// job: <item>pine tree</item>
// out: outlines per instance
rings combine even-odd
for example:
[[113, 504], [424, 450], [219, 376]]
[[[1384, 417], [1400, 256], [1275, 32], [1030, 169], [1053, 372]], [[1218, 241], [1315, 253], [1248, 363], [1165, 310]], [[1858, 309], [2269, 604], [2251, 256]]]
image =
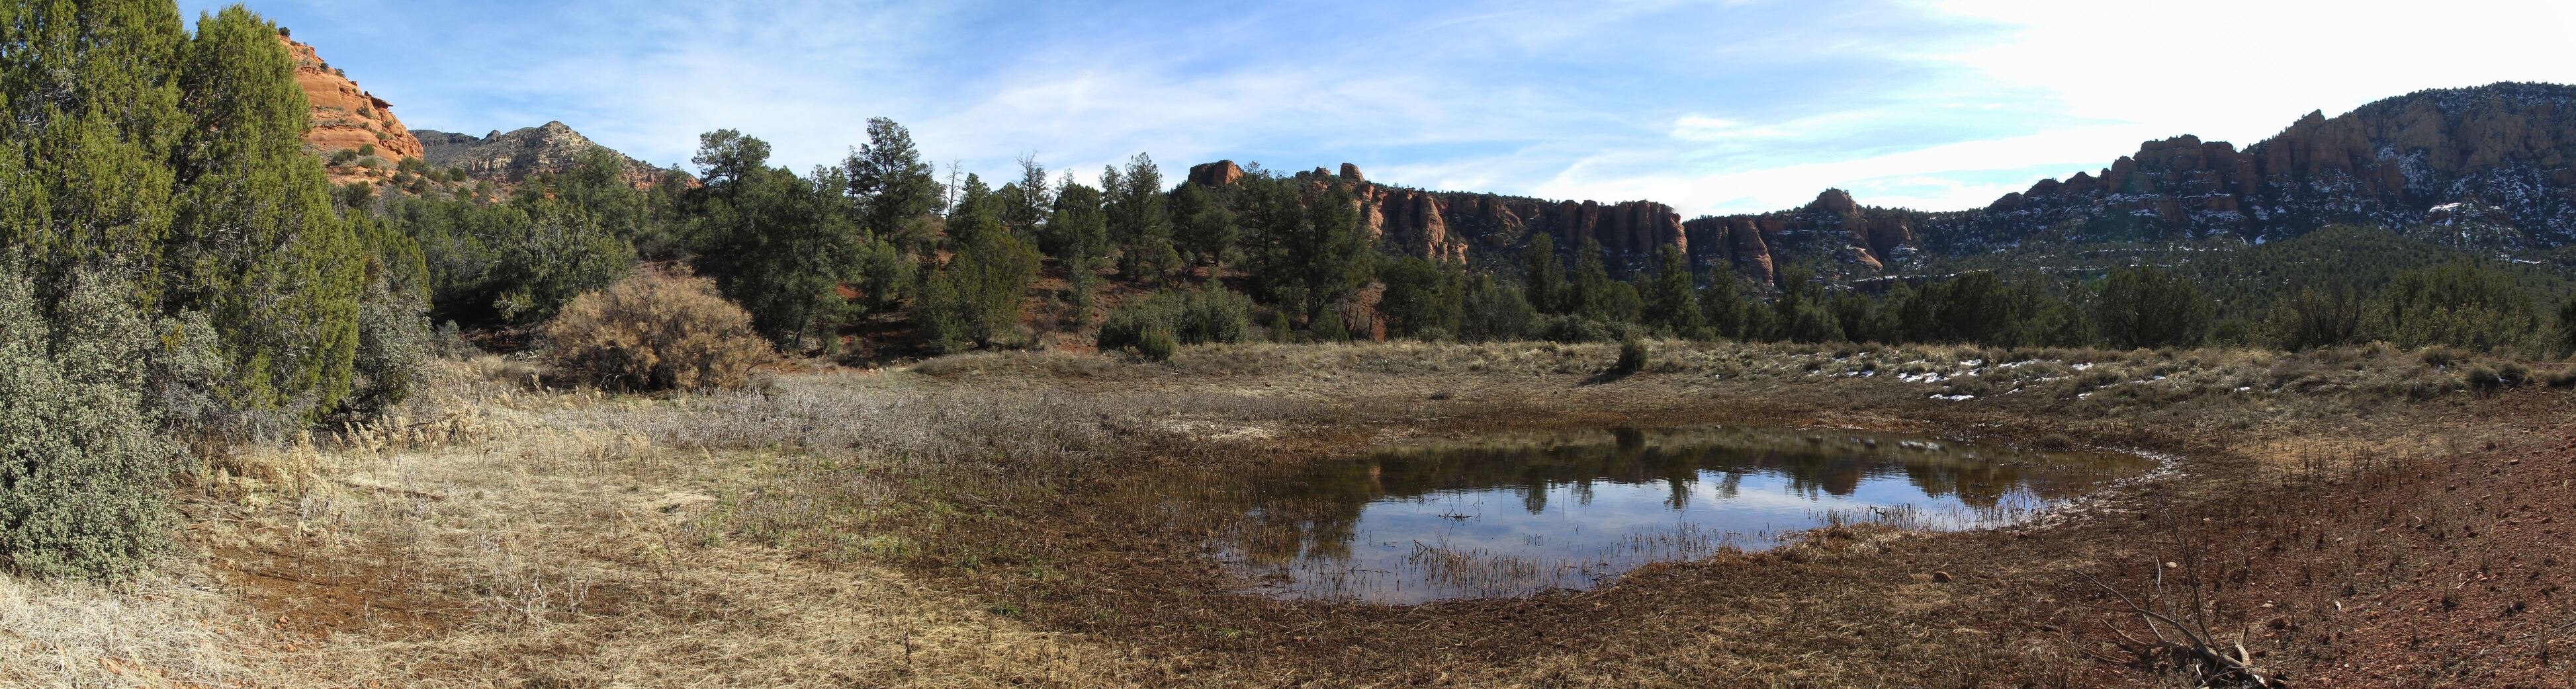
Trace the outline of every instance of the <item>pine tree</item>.
[[1366, 282], [1371, 272], [1371, 238], [1360, 222], [1358, 203], [1346, 189], [1337, 184], [1327, 188], [1313, 203], [1307, 205], [1305, 219], [1291, 236], [1287, 247], [1300, 282], [1298, 289], [1307, 312], [1313, 314], [1329, 308]]
[[1667, 244], [1658, 248], [1658, 271], [1647, 280], [1642, 290], [1645, 304], [1644, 311], [1647, 322], [1679, 337], [1696, 339], [1707, 337], [1707, 319], [1693, 289], [1694, 277], [1685, 256], [1678, 247]]
[[807, 178], [766, 164], [767, 143], [726, 132], [704, 135], [699, 157], [712, 179], [722, 172], [723, 185], [709, 184], [698, 203], [699, 269], [716, 278], [723, 292], [753, 315], [755, 330], [791, 351], [833, 342], [830, 330], [851, 315], [848, 301], [838, 292], [842, 284], [867, 279], [866, 269], [876, 251], [856, 220], [858, 214], [844, 190], [856, 188], [839, 167], [816, 167]]
[[926, 256], [935, 248], [931, 218], [939, 210], [942, 194], [931, 164], [923, 161], [907, 129], [888, 118], [870, 118], [866, 128], [869, 143], [853, 151], [843, 164], [850, 195], [856, 197], [860, 206], [859, 227], [871, 237], [888, 241], [917, 256]]
[[1239, 238], [1236, 218], [1219, 200], [1213, 192], [1198, 184], [1183, 184], [1170, 195], [1170, 210], [1176, 243], [1186, 249], [1183, 266], [1209, 266], [1211, 276], [1228, 261]]
[[1465, 276], [1453, 264], [1438, 264], [1416, 257], [1401, 257], [1379, 261], [1378, 278], [1386, 287], [1377, 309], [1386, 318], [1390, 335], [1430, 340], [1444, 339], [1459, 332], [1463, 305]]
[[1609, 287], [1614, 284], [1607, 272], [1603, 250], [1596, 241], [1587, 238], [1578, 249], [1575, 267], [1565, 288], [1560, 312], [1603, 322], [1612, 321]]
[[1758, 339], [1758, 333], [1748, 333], [1750, 305], [1741, 296], [1741, 281], [1731, 271], [1719, 270], [1711, 276], [1710, 284], [1701, 292], [1699, 300], [1707, 324], [1713, 336], [1742, 340]]
[[1024, 155], [1017, 160], [1022, 170], [1022, 178], [1015, 183], [1005, 184], [1001, 193], [1004, 199], [1003, 223], [1023, 242], [1034, 246], [1039, 243], [1043, 225], [1052, 211], [1055, 191], [1045, 171], [1035, 160], [1034, 155]]
[[1528, 244], [1522, 253], [1522, 263], [1527, 277], [1525, 288], [1528, 303], [1544, 314], [1565, 314], [1566, 287], [1563, 267], [1557, 254], [1553, 238], [1545, 232], [1532, 233]]
[[1180, 258], [1174, 246], [1172, 219], [1166, 207], [1166, 198], [1159, 169], [1148, 155], [1140, 153], [1131, 159], [1126, 170], [1104, 173], [1103, 180], [1109, 234], [1118, 248], [1120, 274], [1130, 279], [1161, 282], [1180, 267]]

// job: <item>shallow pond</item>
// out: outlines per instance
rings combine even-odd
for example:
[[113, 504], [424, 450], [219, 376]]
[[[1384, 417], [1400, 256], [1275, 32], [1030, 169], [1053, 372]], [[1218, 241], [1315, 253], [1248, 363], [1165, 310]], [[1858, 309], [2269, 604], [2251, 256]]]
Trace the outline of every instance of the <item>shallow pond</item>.
[[1648, 562], [1697, 558], [1726, 549], [1757, 550], [1778, 545], [1787, 534], [1840, 522], [1880, 521], [1910, 528], [1957, 529], [2001, 525], [2031, 516], [2037, 510], [2155, 468], [2152, 459], [2111, 452], [2041, 452], [1915, 437], [1854, 432], [1740, 427], [1507, 434], [1393, 449], [1365, 459], [1327, 462], [1252, 481], [1243, 524], [1220, 543], [1224, 557], [1272, 596], [1405, 603], [1594, 587]]

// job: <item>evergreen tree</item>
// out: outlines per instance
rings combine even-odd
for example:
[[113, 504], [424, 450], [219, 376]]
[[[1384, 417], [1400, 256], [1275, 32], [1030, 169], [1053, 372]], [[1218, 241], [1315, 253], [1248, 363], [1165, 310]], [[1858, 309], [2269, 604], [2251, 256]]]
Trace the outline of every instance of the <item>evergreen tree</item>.
[[1208, 188], [1195, 184], [1183, 184], [1170, 195], [1170, 211], [1176, 244], [1185, 249], [1184, 266], [1209, 266], [1211, 276], [1228, 261], [1238, 240], [1238, 231], [1235, 217]]
[[2557, 315], [2558, 329], [2555, 355], [2565, 355], [2576, 352], [2576, 297], [2572, 297], [2558, 308]]
[[1140, 153], [1132, 158], [1123, 173], [1113, 170], [1104, 174], [1103, 181], [1109, 234], [1118, 247], [1120, 274], [1134, 280], [1161, 281], [1180, 268], [1180, 257], [1174, 245], [1172, 218], [1166, 207], [1166, 198], [1159, 169], [1148, 155]]
[[933, 250], [935, 228], [930, 220], [940, 207], [942, 193], [931, 164], [923, 161], [907, 129], [888, 118], [870, 118], [866, 127], [869, 143], [854, 150], [843, 163], [849, 194], [857, 199], [859, 207], [859, 226], [867, 236], [890, 242], [916, 256], [928, 256]]
[[1069, 271], [1090, 269], [1097, 260], [1105, 256], [1108, 246], [1106, 217], [1102, 205], [1102, 195], [1099, 190], [1073, 182], [1068, 178], [1056, 194], [1051, 215], [1040, 237], [1040, 246], [1048, 255], [1057, 259]]
[[1728, 270], [1720, 270], [1713, 273], [1709, 285], [1702, 291], [1699, 299], [1706, 323], [1713, 336], [1741, 340], [1758, 339], [1758, 333], [1748, 332], [1751, 305], [1741, 296], [1741, 280]]
[[363, 246], [335, 209], [319, 163], [302, 152], [309, 108], [273, 26], [237, 5], [201, 20], [181, 56], [178, 78], [182, 104], [193, 119], [173, 156], [174, 183], [179, 184], [179, 210], [163, 248], [168, 308], [207, 311], [221, 332], [224, 353], [236, 375], [227, 393], [241, 405], [277, 409], [301, 398], [312, 412], [326, 411], [350, 390], [358, 338], [357, 319], [364, 278]]
[[2462, 259], [2427, 268], [2405, 271], [2389, 284], [2374, 304], [2378, 321], [2374, 326], [2379, 336], [2408, 349], [2442, 343], [2481, 351], [2520, 348], [2530, 343], [2540, 326], [2536, 300], [2509, 275], [2486, 261]]
[[2197, 346], [2205, 339], [2212, 322], [2212, 305], [2194, 284], [2171, 273], [2152, 266], [2112, 270], [2103, 284], [2094, 304], [2095, 321], [2104, 341], [2116, 348], [2152, 348]]
[[1537, 319], [1537, 314], [1524, 296], [1523, 290], [1496, 282], [1490, 275], [1480, 274], [1471, 277], [1462, 300], [1462, 315], [1458, 335], [1463, 340], [1473, 342], [1518, 340], [1529, 335]]
[[1828, 310], [1822, 291], [1814, 282], [1815, 269], [1801, 265], [1780, 270], [1779, 277], [1781, 294], [1772, 304], [1771, 331], [1772, 338], [1807, 343], [1838, 341], [1844, 339], [1839, 323]]
[[960, 326], [958, 336], [981, 345], [993, 345], [1013, 332], [1022, 314], [1022, 300], [1039, 269], [1040, 254], [1018, 239], [1001, 220], [1002, 203], [970, 204], [960, 202], [959, 207], [966, 210], [950, 220], [958, 250], [942, 271], [954, 295], [954, 322]]
[[1564, 272], [1552, 237], [1543, 231], [1532, 234], [1520, 257], [1527, 277], [1525, 284], [1526, 301], [1542, 313], [1555, 314], [1565, 313], [1566, 291]]
[[838, 291], [843, 283], [866, 279], [863, 270], [876, 250], [855, 221], [856, 211], [844, 191], [854, 188], [840, 167], [816, 167], [808, 179], [766, 164], [767, 143], [729, 131], [705, 134], [698, 157], [708, 178], [723, 181], [707, 185], [699, 203], [694, 235], [699, 237], [698, 271], [715, 278], [724, 294], [752, 314], [755, 330], [791, 351], [834, 343], [830, 331], [849, 316], [848, 302]]
[[177, 73], [187, 42], [175, 5], [155, 0], [104, 0], [88, 2], [17, 2], [0, 8], [0, 148], [21, 177], [1, 192], [0, 245], [21, 248], [34, 263], [30, 276], [47, 296], [75, 266], [124, 266], [141, 298], [157, 294], [161, 276], [153, 256], [173, 221], [176, 205], [171, 155], [192, 123], [181, 109]]
[[1615, 320], [1610, 313], [1612, 305], [1608, 303], [1610, 287], [1614, 283], [1607, 273], [1604, 252], [1597, 242], [1587, 238], [1577, 251], [1576, 263], [1564, 289], [1559, 312], [1605, 322]]
[[1415, 256], [1380, 260], [1377, 274], [1386, 289], [1377, 308], [1387, 321], [1389, 335], [1431, 340], [1443, 339], [1459, 331], [1463, 305], [1465, 275], [1452, 264], [1436, 264]]
[[1646, 322], [1678, 337], [1697, 339], [1708, 337], [1706, 315], [1693, 289], [1694, 277], [1686, 257], [1678, 247], [1667, 244], [1658, 248], [1658, 268], [1641, 289], [1645, 303], [1644, 312]]
[[1361, 222], [1357, 202], [1346, 188], [1336, 184], [1329, 187], [1306, 208], [1305, 221], [1289, 239], [1287, 246], [1295, 274], [1299, 279], [1298, 291], [1309, 314], [1326, 310], [1366, 282], [1371, 272], [1372, 239]]
[[1036, 161], [1033, 155], [1023, 155], [1017, 161], [1022, 171], [1022, 177], [1016, 182], [1005, 185], [1000, 193], [1004, 200], [1001, 222], [1024, 243], [1034, 246], [1040, 243], [1042, 227], [1053, 211], [1054, 191], [1046, 172]]

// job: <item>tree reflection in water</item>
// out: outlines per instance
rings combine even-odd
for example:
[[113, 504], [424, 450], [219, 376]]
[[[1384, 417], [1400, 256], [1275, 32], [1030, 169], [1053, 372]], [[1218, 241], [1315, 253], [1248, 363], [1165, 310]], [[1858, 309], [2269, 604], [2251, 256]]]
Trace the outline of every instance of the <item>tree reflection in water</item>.
[[1773, 545], [1780, 534], [1823, 525], [1832, 520], [1901, 514], [1907, 526], [1942, 529], [1993, 525], [2154, 467], [2150, 459], [2109, 452], [2038, 452], [1894, 435], [1775, 428], [1713, 427], [1708, 428], [1503, 434], [1446, 444], [1401, 448], [1360, 460], [1315, 463], [1252, 481], [1247, 510], [1224, 549], [1281, 595], [1411, 602], [1475, 595], [1517, 595], [1547, 588], [1588, 586], [1646, 562], [1699, 556], [1726, 546], [1756, 549]]

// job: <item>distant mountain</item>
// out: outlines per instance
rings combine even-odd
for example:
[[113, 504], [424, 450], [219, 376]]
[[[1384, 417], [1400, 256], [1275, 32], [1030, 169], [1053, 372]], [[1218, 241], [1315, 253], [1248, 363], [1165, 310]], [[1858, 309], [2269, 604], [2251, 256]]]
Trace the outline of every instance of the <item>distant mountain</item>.
[[[506, 184], [521, 182], [533, 175], [558, 173], [570, 168], [587, 150], [602, 147], [561, 122], [553, 121], [537, 127], [524, 128], [504, 133], [496, 130], [482, 137], [431, 130], [411, 130], [411, 134], [422, 142], [426, 150], [425, 160], [433, 167], [462, 169], [471, 178]], [[616, 157], [623, 162], [630, 182], [648, 186], [671, 172], [621, 154]]]
[[[2332, 224], [2375, 224], [2409, 232], [2438, 244], [2510, 253], [2576, 245], [2576, 85], [2500, 83], [2481, 87], [2424, 91], [2371, 103], [2334, 119], [2314, 111], [2275, 136], [2245, 148], [2186, 136], [2150, 142], [2098, 172], [2042, 181], [1980, 209], [1942, 212], [1866, 207], [1841, 190], [1827, 190], [1805, 208], [1683, 220], [1666, 205], [1650, 201], [1576, 202], [1458, 192], [1433, 192], [1367, 183], [1347, 164], [1337, 177], [1360, 182], [1377, 209], [1371, 227], [1408, 253], [1427, 256], [1465, 255], [1471, 262], [1503, 261], [1534, 232], [1550, 232], [1562, 248], [1596, 240], [1617, 264], [1642, 267], [1660, 245], [1681, 246], [1701, 271], [1729, 270], [1766, 283], [1791, 263], [1815, 263], [1828, 278], [1849, 279], [1906, 274], [1950, 258], [1981, 255], [2038, 244], [2072, 247], [2119, 243], [2228, 242], [2257, 243], [2292, 237]], [[1191, 183], [1221, 185], [1243, 174], [1229, 161], [1193, 167]], [[1300, 177], [1329, 175], [1321, 168]]]

